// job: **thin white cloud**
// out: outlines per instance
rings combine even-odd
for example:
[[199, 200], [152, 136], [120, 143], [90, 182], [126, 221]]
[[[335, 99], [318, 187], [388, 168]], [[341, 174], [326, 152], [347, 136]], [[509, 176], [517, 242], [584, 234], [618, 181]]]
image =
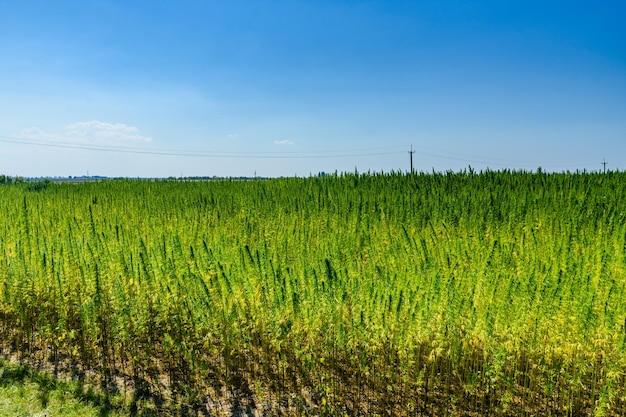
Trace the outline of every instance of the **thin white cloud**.
[[32, 140], [55, 141], [86, 144], [101, 145], [111, 145], [116, 146], [143, 143], [152, 141], [152, 138], [142, 135], [138, 128], [120, 123], [113, 124], [95, 120], [91, 121], [73, 123], [66, 126], [64, 131], [60, 133], [51, 132], [47, 132], [37, 127], [32, 127], [24, 129], [20, 132], [20, 137]]
[[230, 139], [233, 139], [238, 138], [238, 135], [236, 134], [229, 134], [226, 136]]
[[28, 128], [22, 129], [19, 135], [19, 137], [27, 139], [34, 139], [43, 138], [49, 136], [46, 132], [39, 128], [35, 127], [30, 127]]
[[289, 140], [276, 140], [273, 142], [277, 145], [294, 145], [294, 142], [293, 142]]

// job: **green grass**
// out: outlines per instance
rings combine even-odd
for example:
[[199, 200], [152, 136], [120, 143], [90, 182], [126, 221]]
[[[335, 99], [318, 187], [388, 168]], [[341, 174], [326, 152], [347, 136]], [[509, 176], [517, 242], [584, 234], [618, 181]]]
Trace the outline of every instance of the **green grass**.
[[70, 417], [99, 417], [106, 416], [113, 417], [127, 415], [108, 406], [97, 405], [100, 399], [92, 394], [81, 392], [78, 385], [74, 383], [64, 383], [57, 381], [45, 374], [31, 371], [26, 367], [8, 363], [0, 360], [0, 416], [5, 417], [27, 416]]

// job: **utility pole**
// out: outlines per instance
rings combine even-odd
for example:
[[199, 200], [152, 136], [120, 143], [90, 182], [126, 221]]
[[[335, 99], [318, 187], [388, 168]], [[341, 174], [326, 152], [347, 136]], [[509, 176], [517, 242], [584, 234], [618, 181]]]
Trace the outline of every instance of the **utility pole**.
[[413, 149], [412, 144], [411, 146], [411, 150], [409, 151], [410, 159], [410, 172], [412, 173], [414, 172], [413, 165], [413, 154], [416, 152]]
[[606, 173], [606, 167], [607, 163], [605, 159], [603, 157], [603, 163], [602, 161], [603, 169], [603, 173]]

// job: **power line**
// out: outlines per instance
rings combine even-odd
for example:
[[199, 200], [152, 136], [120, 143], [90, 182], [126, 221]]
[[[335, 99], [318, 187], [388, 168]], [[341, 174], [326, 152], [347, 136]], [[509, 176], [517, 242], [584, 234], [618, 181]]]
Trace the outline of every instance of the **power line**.
[[529, 161], [527, 162], [515, 161], [511, 160], [509, 163], [501, 162], [495, 162], [492, 160], [489, 161], [481, 159], [466, 158], [440, 155], [430, 152], [416, 151], [420, 154], [442, 159], [453, 160], [462, 162], [498, 166], [505, 167], [509, 167], [513, 166], [521, 168], [536, 168], [539, 166], [546, 168], [568, 167], [573, 165], [588, 164], [592, 164], [597, 161], [581, 161], [561, 163], [543, 163], [539, 161], [534, 163]]
[[[147, 155], [212, 158], [269, 159], [323, 159], [357, 157], [368, 157], [390, 155], [396, 155], [406, 152], [399, 149], [407, 149], [402, 145], [340, 150], [296, 151], [270, 152], [265, 151], [249, 152], [234, 151], [228, 152], [215, 152], [195, 150], [165, 149], [155, 149], [121, 146], [86, 144], [22, 138], [9, 136], [0, 136], [0, 142], [27, 145], [57, 148], [119, 153]], [[413, 171], [413, 153], [442, 159], [458, 161], [468, 163], [505, 167], [534, 168], [541, 166], [547, 168], [567, 167], [575, 165], [596, 163], [593, 161], [573, 161], [555, 164], [536, 161], [525, 161], [483, 157], [455, 152], [439, 150], [425, 146], [415, 145], [416, 148], [421, 148], [426, 150], [415, 150], [412, 144], [410, 153], [411, 171]], [[606, 161], [603, 165], [606, 169]]]
[[494, 165], [507, 166], [513, 165], [520, 166], [536, 167], [538, 164], [544, 166], [565, 166], [577, 164], [592, 164], [596, 162], [591, 160], [568, 161], [567, 163], [551, 164], [553, 163], [544, 163], [540, 161], [535, 161], [499, 158], [488, 158], [490, 161], [485, 161], [486, 157], [456, 152], [440, 150], [421, 145], [410, 145], [419, 148], [427, 150], [425, 151], [417, 151], [421, 154], [431, 156], [438, 158], [454, 160], [473, 163], [490, 164]]
[[376, 150], [399, 148], [399, 146], [381, 147], [365, 149], [356, 149], [340, 151], [285, 152], [215, 152], [184, 150], [164, 150], [129, 147], [99, 145], [77, 144], [17, 138], [4, 136], [0, 136], [0, 142], [27, 145], [94, 151], [151, 155], [194, 157], [219, 158], [243, 158], [266, 159], [306, 159], [356, 157], [389, 155], [401, 153], [403, 151], [391, 151], [381, 152]]

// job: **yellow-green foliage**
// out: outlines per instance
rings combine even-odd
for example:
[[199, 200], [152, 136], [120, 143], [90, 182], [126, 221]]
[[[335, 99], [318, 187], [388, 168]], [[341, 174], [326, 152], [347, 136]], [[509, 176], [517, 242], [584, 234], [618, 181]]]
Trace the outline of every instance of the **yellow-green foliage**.
[[110, 181], [80, 184], [52, 184], [37, 188], [21, 184], [0, 186], [0, 340], [4, 348], [57, 362], [70, 361], [82, 370], [95, 370], [106, 381], [125, 374], [183, 403], [203, 402], [205, 393], [219, 393], [221, 388], [256, 389], [259, 396], [291, 399], [293, 407], [312, 414], [405, 413], [573, 414], [608, 415], [624, 411], [626, 358], [626, 174], [494, 172], [470, 172], [436, 174], [371, 174], [247, 181], [176, 182], [158, 181]]

